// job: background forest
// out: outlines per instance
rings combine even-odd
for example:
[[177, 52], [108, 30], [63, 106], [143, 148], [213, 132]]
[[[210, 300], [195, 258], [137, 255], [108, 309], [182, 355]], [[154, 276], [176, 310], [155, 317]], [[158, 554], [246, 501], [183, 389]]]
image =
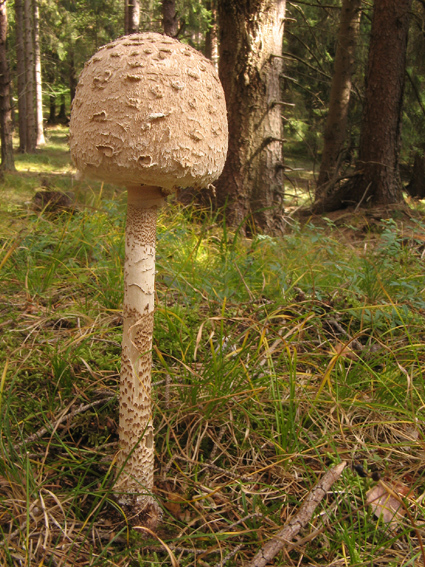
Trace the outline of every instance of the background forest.
[[[4, 11], [8, 5], [7, 57], [10, 65], [13, 122], [17, 127], [19, 98], [28, 98], [28, 86], [25, 82], [25, 96], [19, 97], [21, 75], [25, 74], [18, 65], [40, 66], [39, 81], [42, 76], [42, 105], [44, 121], [40, 124], [67, 123], [79, 73], [84, 64], [100, 46], [125, 33], [136, 30], [164, 32], [164, 22], [171, 21], [169, 33], [190, 44], [218, 62], [218, 10], [214, 2], [172, 1], [129, 2], [128, 11], [134, 7], [137, 23], [126, 20], [122, 1], [23, 2], [2, 3]], [[293, 157], [309, 158], [318, 173], [323, 145], [323, 137], [328, 110], [341, 15], [340, 1], [324, 3], [291, 2], [286, 5], [282, 55], [284, 62], [281, 72], [281, 97], [285, 104], [282, 110], [285, 136], [284, 153], [289, 165]], [[405, 67], [406, 78], [402, 122], [401, 166], [404, 180], [409, 182], [415, 157], [423, 159], [423, 140], [425, 116], [422, 88], [424, 69], [424, 3], [416, 0], [411, 4], [407, 57]], [[352, 86], [349, 103], [347, 128], [341, 160], [348, 165], [355, 163], [359, 144], [373, 4], [356, 0], [357, 7], [360, 11], [359, 27], [355, 41], [355, 58], [352, 68]], [[238, 18], [260, 9], [261, 1], [250, 7], [241, 7]], [[30, 129], [37, 129], [36, 110], [23, 116], [31, 122]], [[34, 134], [30, 143], [34, 148], [43, 142], [42, 134]], [[20, 149], [26, 150], [25, 137], [20, 143]], [[169, 14], [169, 20], [163, 20], [167, 10]], [[33, 69], [27, 76], [37, 76]], [[19, 52], [23, 45], [24, 53]]]
[[[421, 0], [239, 0], [0, 0], [0, 114], [2, 162], [0, 225], [0, 564], [14, 567], [147, 566], [394, 566], [425, 565], [424, 531], [425, 289], [424, 285], [425, 225], [422, 200], [425, 196], [425, 2]], [[166, 33], [202, 51], [217, 67], [226, 92], [230, 129], [229, 159], [214, 192], [187, 190], [169, 198], [158, 219], [153, 376], [155, 443], [155, 495], [162, 509], [162, 521], [155, 533], [133, 524], [114, 496], [118, 439], [118, 389], [121, 360], [124, 242], [126, 192], [120, 187], [79, 178], [69, 159], [68, 127], [72, 101], [83, 65], [102, 45], [135, 30]], [[391, 140], [385, 169], [364, 151], [383, 147]], [[396, 55], [387, 50], [374, 60], [382, 34], [394, 39]], [[374, 173], [390, 181], [385, 191], [375, 190]], [[375, 115], [383, 117], [389, 133], [382, 141]], [[374, 101], [370, 85], [384, 90]], [[270, 118], [264, 128], [258, 114]], [[381, 74], [381, 61], [390, 62]]]

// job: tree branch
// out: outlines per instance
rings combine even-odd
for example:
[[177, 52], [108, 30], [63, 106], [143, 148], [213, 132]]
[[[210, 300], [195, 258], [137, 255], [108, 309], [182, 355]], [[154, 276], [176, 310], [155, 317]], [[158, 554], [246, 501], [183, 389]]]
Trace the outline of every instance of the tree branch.
[[301, 63], [306, 66], [310, 69], [320, 74], [329, 80], [332, 80], [332, 77], [327, 73], [311, 64], [304, 59], [288, 52], [283, 52], [282, 55], [274, 55], [274, 54], [271, 56], [283, 59], [290, 59], [295, 60]]
[[[51, 426], [41, 428], [36, 432], [32, 434], [22, 441], [14, 445], [14, 450], [22, 446], [32, 442], [42, 437], [47, 433], [53, 434], [62, 423], [70, 421], [76, 416], [96, 406], [101, 404], [105, 404], [110, 401], [116, 397], [116, 395], [111, 395], [101, 399], [85, 405], [81, 405], [70, 413], [66, 413], [59, 418], [53, 423], [49, 425]], [[65, 411], [69, 410], [69, 405], [68, 407]]]
[[289, 544], [299, 531], [306, 526], [311, 519], [315, 510], [333, 484], [339, 479], [346, 465], [345, 461], [326, 472], [322, 478], [308, 495], [298, 513], [290, 520], [286, 526], [277, 533], [275, 537], [265, 544], [250, 562], [246, 563], [244, 567], [264, 567], [283, 549], [285, 545]]
[[297, 4], [306, 5], [312, 7], [317, 7], [325, 9], [330, 9], [341, 10], [340, 6], [334, 5], [328, 5], [317, 3], [300, 0], [294, 0], [289, 3], [291, 5], [299, 5]]
[[413, 91], [416, 97], [418, 103], [424, 116], [425, 116], [425, 107], [423, 103], [422, 102], [421, 96], [419, 92], [418, 88], [408, 70], [406, 69], [405, 71], [411, 85]]

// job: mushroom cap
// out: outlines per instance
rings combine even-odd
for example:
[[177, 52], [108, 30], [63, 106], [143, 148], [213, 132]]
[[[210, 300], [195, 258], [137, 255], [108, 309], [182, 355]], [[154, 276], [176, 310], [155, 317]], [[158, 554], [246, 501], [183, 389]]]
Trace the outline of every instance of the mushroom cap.
[[72, 107], [70, 126], [70, 145], [72, 162], [83, 175], [124, 186], [153, 185], [171, 191], [177, 187], [205, 187], [219, 177], [226, 159], [228, 135], [226, 109], [223, 89], [212, 63], [193, 48], [169, 37], [154, 33], [139, 33], [123, 37], [102, 47], [86, 64], [81, 74]]

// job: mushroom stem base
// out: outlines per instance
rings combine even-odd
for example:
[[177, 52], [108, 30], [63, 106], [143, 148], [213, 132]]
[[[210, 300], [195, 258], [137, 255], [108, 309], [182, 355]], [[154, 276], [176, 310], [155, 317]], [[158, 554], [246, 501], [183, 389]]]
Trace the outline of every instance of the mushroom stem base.
[[125, 246], [124, 281], [123, 330], [120, 393], [120, 411], [119, 424], [120, 450], [118, 456], [118, 475], [116, 487], [118, 501], [130, 517], [132, 523], [152, 527], [159, 521], [159, 508], [152, 496], [154, 465], [154, 450], [151, 396], [152, 337], [153, 333], [156, 226], [157, 213], [164, 200], [158, 187], [128, 188], [128, 204]]

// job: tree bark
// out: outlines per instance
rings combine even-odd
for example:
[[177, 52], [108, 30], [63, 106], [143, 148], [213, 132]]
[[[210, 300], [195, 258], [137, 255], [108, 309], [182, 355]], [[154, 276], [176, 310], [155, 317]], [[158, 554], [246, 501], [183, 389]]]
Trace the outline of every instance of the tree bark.
[[178, 34], [178, 19], [176, 13], [175, 0], [162, 0], [162, 18], [164, 33], [171, 37], [176, 38]]
[[299, 510], [279, 532], [270, 540], [260, 550], [251, 561], [245, 563], [243, 567], [264, 567], [272, 561], [277, 554], [287, 547], [299, 532], [302, 529], [309, 523], [316, 509], [328, 492], [334, 483], [338, 481], [345, 468], [347, 463], [344, 461], [326, 472], [307, 496]]
[[218, 0], [219, 36], [219, 75], [225, 91], [229, 122], [229, 149], [225, 168], [216, 186], [217, 202], [220, 207], [227, 204], [226, 218], [234, 226], [250, 226], [252, 231], [258, 229], [272, 233], [281, 223], [283, 209], [282, 150], [282, 132], [280, 74], [282, 65], [281, 53], [286, 0]]
[[46, 142], [44, 135], [43, 112], [42, 87], [41, 61], [40, 46], [40, 22], [38, 0], [33, 0], [33, 12], [34, 34], [34, 55], [35, 77], [35, 89], [36, 111], [36, 146], [38, 147], [45, 144]]
[[17, 70], [18, 109], [19, 136], [20, 140], [19, 151], [22, 153], [26, 152], [27, 135], [26, 108], [26, 88], [25, 65], [24, 23], [23, 22], [23, 0], [15, 0], [15, 22], [16, 44]]
[[139, 0], [125, 0], [125, 5], [124, 24], [125, 34], [130, 34], [139, 32], [140, 16], [140, 4]]
[[395, 203], [402, 200], [401, 185], [399, 175], [399, 160], [402, 106], [404, 89], [407, 46], [411, 0], [375, 0], [368, 67], [365, 112], [362, 126], [359, 150], [359, 166], [363, 171], [363, 188], [357, 191], [357, 201], [363, 195], [363, 191], [371, 182], [373, 199], [376, 203], [385, 204]]
[[334, 69], [330, 96], [329, 109], [324, 135], [324, 145], [315, 198], [320, 198], [326, 189], [326, 185], [337, 177], [340, 164], [342, 160], [347, 128], [348, 112], [351, 94], [352, 76], [354, 70], [356, 45], [360, 27], [361, 5], [361, 0], [343, 0]]
[[3, 171], [11, 171], [15, 170], [13, 151], [13, 142], [12, 138], [13, 128], [10, 100], [10, 76], [6, 45], [7, 33], [7, 13], [6, 0], [0, 0], [0, 118], [1, 140], [1, 167]]
[[69, 57], [69, 77], [70, 99], [72, 104], [73, 98], [74, 100], [77, 85], [78, 81], [77, 76], [77, 72], [75, 66], [75, 61], [74, 50], [70, 48]]
[[49, 100], [49, 112], [48, 125], [52, 125], [56, 124], [57, 120], [56, 113], [56, 96], [54, 95], [50, 95]]
[[399, 170], [400, 131], [405, 74], [406, 56], [411, 0], [375, 0], [373, 13], [366, 84], [365, 104], [360, 137], [359, 154], [355, 174], [348, 182], [332, 191], [314, 204], [312, 212], [327, 212], [355, 204], [359, 206], [382, 205], [391, 205], [402, 201], [402, 190]]
[[206, 57], [212, 60], [213, 64], [218, 72], [218, 62], [219, 58], [218, 51], [218, 36], [217, 15], [217, 11], [216, 0], [212, 0], [207, 3], [207, 8], [211, 13], [211, 26], [206, 35], [205, 42], [205, 53]]
[[406, 188], [410, 196], [420, 199], [425, 199], [425, 154], [419, 152], [415, 154], [413, 167], [412, 174], [411, 178]]
[[34, 54], [33, 21], [33, 13], [31, 0], [24, 0], [24, 14], [25, 36], [25, 65], [26, 87], [26, 148], [26, 152], [34, 152], [36, 148], [36, 132], [35, 109], [35, 77]]
[[57, 117], [57, 121], [62, 124], [67, 124], [68, 122], [68, 117], [66, 113], [66, 105], [65, 94], [61, 94], [60, 99], [60, 105], [59, 112]]

